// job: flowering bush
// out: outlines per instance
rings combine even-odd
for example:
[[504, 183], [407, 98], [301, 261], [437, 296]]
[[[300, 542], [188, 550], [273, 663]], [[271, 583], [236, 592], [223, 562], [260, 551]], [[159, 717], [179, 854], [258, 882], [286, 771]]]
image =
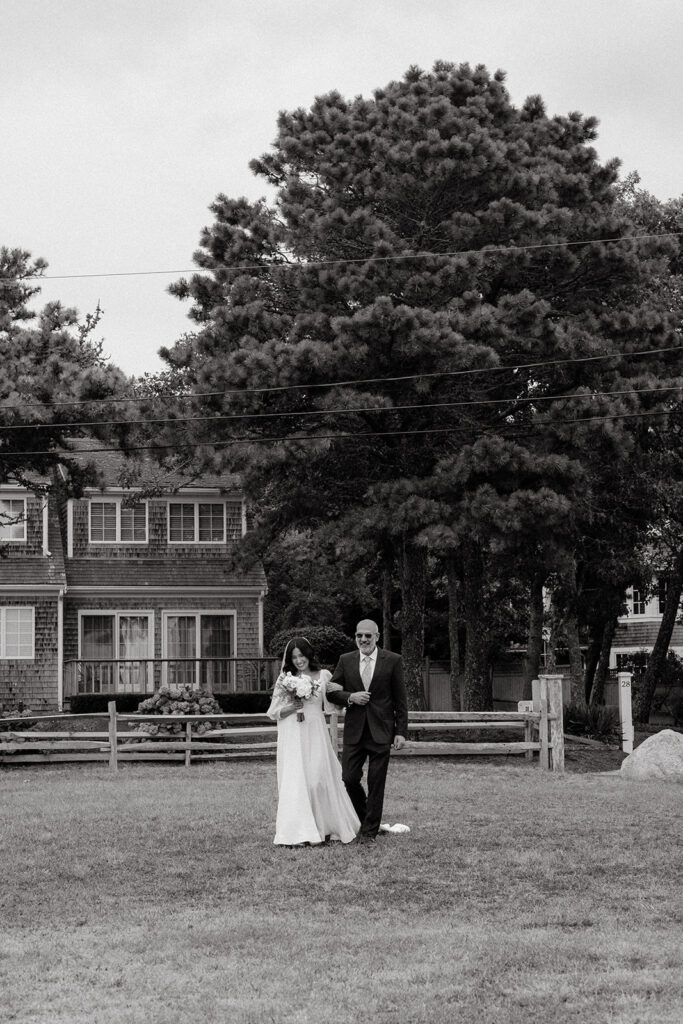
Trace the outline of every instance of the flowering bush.
[[[212, 695], [203, 691], [195, 690], [188, 686], [178, 687], [166, 686], [160, 688], [153, 696], [141, 702], [137, 710], [140, 714], [167, 716], [221, 714], [221, 708]], [[149, 735], [161, 735], [178, 734], [184, 731], [184, 723], [166, 721], [162, 724], [144, 722], [139, 724], [138, 730]], [[199, 722], [193, 728], [193, 735], [201, 735], [217, 727], [219, 723]]]

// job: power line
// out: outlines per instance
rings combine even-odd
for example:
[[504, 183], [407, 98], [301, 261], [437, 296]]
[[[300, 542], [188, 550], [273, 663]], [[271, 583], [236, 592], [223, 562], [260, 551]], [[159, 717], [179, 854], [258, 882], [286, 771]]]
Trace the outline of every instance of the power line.
[[[106, 453], [124, 455], [131, 452], [146, 451], [176, 451], [194, 449], [209, 446], [216, 448], [245, 444], [265, 444], [347, 439], [359, 440], [368, 437], [412, 436], [455, 433], [458, 428], [454, 425], [448, 427], [377, 431], [371, 431], [324, 434], [234, 438], [227, 440], [205, 441], [189, 444], [139, 445], [122, 448], [94, 447], [78, 451], [49, 450], [39, 451], [0, 451], [2, 457], [56, 456], [68, 459]], [[535, 428], [548, 426], [552, 427], [584, 423], [669, 416], [669, 412], [665, 410], [630, 413], [618, 413], [574, 418], [565, 420], [553, 419], [540, 420], [533, 424]], [[538, 430], [504, 433], [504, 424], [499, 431], [483, 431], [471, 439], [470, 443], [484, 436], [501, 436], [508, 439], [537, 435]], [[508, 424], [514, 430], [515, 424]]]
[[[648, 349], [631, 352], [617, 352], [553, 360], [490, 366], [449, 371], [438, 371], [389, 377], [379, 377], [351, 380], [238, 389], [210, 392], [193, 392], [169, 397], [175, 401], [275, 393], [324, 388], [335, 388], [368, 384], [398, 383], [411, 380], [445, 378], [531, 369], [538, 369], [560, 365], [569, 365], [611, 359], [629, 359], [642, 356], [651, 356], [675, 352], [683, 352], [683, 345], [657, 349]], [[61, 402], [22, 404], [21, 409], [42, 409], [69, 408], [102, 404], [127, 404], [152, 403], [167, 396], [136, 396], [132, 397], [115, 397]], [[0, 405], [0, 413], [17, 411], [15, 405]]]
[[27, 423], [0, 425], [0, 431], [33, 430], [58, 428], [65, 429], [126, 425], [143, 426], [173, 424], [180, 425], [203, 422], [218, 423], [251, 420], [297, 418], [319, 416], [390, 413], [406, 411], [421, 411], [470, 407], [513, 405], [554, 401], [594, 400], [607, 397], [678, 392], [683, 391], [683, 385], [673, 386], [553, 395], [520, 396], [505, 398], [426, 403], [418, 403], [390, 406], [373, 406], [276, 412], [263, 412], [150, 419], [77, 421], [61, 423]]
[[262, 264], [245, 264], [234, 266], [218, 266], [210, 268], [195, 268], [180, 270], [159, 270], [85, 273], [56, 275], [29, 275], [19, 278], [0, 278], [0, 284], [37, 280], [61, 280], [155, 276], [166, 276], [180, 274], [209, 274], [217, 272], [235, 273], [281, 269], [311, 269], [360, 264], [397, 262], [433, 258], [448, 258], [477, 255], [485, 256], [539, 250], [546, 250], [596, 244], [609, 244], [661, 238], [680, 237], [683, 231], [672, 231], [599, 238], [590, 238], [560, 242], [532, 243], [524, 245], [494, 246], [474, 249], [439, 252], [430, 251], [382, 256], [354, 257], [304, 262], [296, 262], [282, 258], [282, 262]]

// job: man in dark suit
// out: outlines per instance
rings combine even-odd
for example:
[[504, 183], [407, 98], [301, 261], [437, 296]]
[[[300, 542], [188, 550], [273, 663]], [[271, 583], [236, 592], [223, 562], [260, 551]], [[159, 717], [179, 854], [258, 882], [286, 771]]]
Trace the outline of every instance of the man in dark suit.
[[[343, 738], [342, 775], [348, 793], [361, 823], [358, 843], [375, 843], [381, 820], [386, 777], [392, 744], [397, 750], [404, 746], [408, 723], [407, 695], [402, 674], [402, 662], [399, 655], [377, 648], [379, 633], [377, 624], [371, 620], [363, 620], [357, 625], [355, 638], [358, 651], [345, 654], [340, 657], [331, 681], [341, 685], [341, 690], [329, 689], [327, 696], [330, 701], [346, 708]], [[368, 759], [367, 796], [361, 782], [364, 764]]]

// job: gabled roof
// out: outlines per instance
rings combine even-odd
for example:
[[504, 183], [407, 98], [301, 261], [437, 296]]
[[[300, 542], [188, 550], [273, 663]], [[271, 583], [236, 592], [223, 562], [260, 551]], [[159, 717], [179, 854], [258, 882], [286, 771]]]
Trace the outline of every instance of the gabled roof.
[[192, 459], [177, 464], [165, 466], [155, 461], [146, 452], [132, 452], [129, 456], [119, 450], [113, 450], [105, 443], [93, 438], [71, 438], [70, 443], [74, 450], [84, 455], [91, 453], [91, 458], [83, 457], [82, 462], [84, 468], [89, 462], [97, 474], [100, 489], [117, 488], [141, 489], [166, 494], [189, 488], [217, 488], [228, 493], [240, 493], [240, 483], [238, 477], [232, 474], [192, 473]]
[[77, 558], [68, 560], [69, 587], [97, 587], [103, 590], [111, 587], [152, 588], [173, 588], [212, 587], [226, 589], [262, 589], [265, 585], [265, 575], [259, 564], [245, 570], [235, 570], [232, 560], [222, 557], [217, 553], [211, 557], [200, 559], [171, 554], [166, 558], [149, 559], [142, 557], [134, 560], [110, 560], [106, 562], [106, 569], [104, 573], [102, 559]]

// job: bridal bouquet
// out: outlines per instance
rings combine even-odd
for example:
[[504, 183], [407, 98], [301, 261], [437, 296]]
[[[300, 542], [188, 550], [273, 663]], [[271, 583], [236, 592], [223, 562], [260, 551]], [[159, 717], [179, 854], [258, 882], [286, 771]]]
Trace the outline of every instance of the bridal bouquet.
[[[281, 675], [278, 681], [289, 694], [294, 698], [305, 700], [309, 699], [315, 695], [319, 688], [319, 684], [306, 675], [294, 675], [288, 671], [285, 675]], [[297, 721], [303, 722], [305, 717], [302, 710], [297, 711]]]

